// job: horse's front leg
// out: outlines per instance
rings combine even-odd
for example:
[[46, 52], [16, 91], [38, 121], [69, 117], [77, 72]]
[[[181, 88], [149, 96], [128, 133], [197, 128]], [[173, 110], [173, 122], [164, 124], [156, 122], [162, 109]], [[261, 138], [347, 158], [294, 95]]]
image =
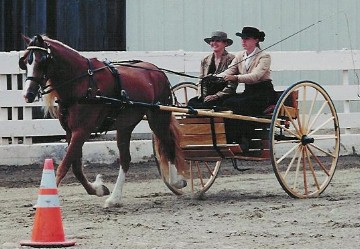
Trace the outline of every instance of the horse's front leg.
[[132, 129], [128, 129], [130, 130], [120, 132], [119, 130], [117, 133], [117, 144], [120, 154], [120, 165], [119, 174], [116, 181], [113, 191], [109, 197], [105, 202], [104, 207], [108, 207], [117, 206], [121, 205], [122, 193], [123, 186], [125, 182], [126, 174], [129, 168], [130, 163], [131, 159], [129, 148], [130, 146], [130, 141]]
[[57, 169], [56, 180], [57, 185], [59, 185], [61, 181], [65, 176], [72, 164], [73, 173], [76, 177], [84, 187], [88, 194], [93, 195], [101, 196], [109, 194], [110, 192], [107, 187], [104, 186], [102, 182], [101, 176], [97, 176], [96, 181], [93, 183], [89, 182], [83, 172], [82, 161], [82, 148], [85, 141], [88, 136], [85, 132], [72, 132], [71, 139], [64, 158], [61, 163]]

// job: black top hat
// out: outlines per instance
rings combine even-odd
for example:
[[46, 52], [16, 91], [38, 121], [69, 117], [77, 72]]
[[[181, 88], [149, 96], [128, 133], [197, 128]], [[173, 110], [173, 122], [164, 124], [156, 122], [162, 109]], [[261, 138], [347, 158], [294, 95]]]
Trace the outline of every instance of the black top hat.
[[234, 41], [229, 38], [227, 38], [227, 33], [220, 31], [215, 31], [214, 33], [213, 31], [210, 38], [205, 38], [204, 41], [209, 44], [213, 40], [218, 40], [225, 41], [227, 42], [227, 46], [233, 45], [232, 44], [233, 42]]
[[240, 32], [236, 33], [236, 36], [240, 36], [240, 37], [245, 39], [250, 37], [252, 38], [259, 39], [260, 42], [263, 42], [265, 38], [265, 33], [263, 31], [259, 31], [257, 28], [253, 27], [243, 27], [241, 34]]

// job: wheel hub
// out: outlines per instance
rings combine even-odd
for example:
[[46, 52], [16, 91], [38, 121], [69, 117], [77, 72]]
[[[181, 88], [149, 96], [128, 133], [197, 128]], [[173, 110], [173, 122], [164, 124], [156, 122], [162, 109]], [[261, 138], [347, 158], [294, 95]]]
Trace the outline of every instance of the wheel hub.
[[303, 135], [301, 139], [302, 146], [303, 144], [304, 146], [310, 143], [314, 143], [314, 138], [312, 137], [306, 136], [308, 135]]

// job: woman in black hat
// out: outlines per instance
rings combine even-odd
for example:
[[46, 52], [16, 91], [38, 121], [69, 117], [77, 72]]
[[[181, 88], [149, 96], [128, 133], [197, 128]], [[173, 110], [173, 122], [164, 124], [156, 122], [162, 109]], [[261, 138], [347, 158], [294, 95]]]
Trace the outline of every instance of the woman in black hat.
[[[217, 75], [224, 78], [225, 80], [245, 84], [245, 88], [244, 92], [231, 97], [225, 100], [222, 105], [228, 107], [236, 114], [252, 116], [262, 115], [265, 109], [276, 102], [276, 93], [274, 90], [271, 78], [270, 71], [271, 58], [269, 53], [261, 51], [259, 43], [264, 41], [265, 37], [265, 33], [253, 27], [244, 27], [241, 33], [236, 33], [236, 36], [241, 37], [244, 50], [236, 54], [235, 58], [229, 66], [227, 70]], [[241, 120], [227, 120], [226, 123], [227, 134], [229, 142], [233, 142], [247, 145], [248, 137], [251, 137], [249, 123]]]
[[[231, 54], [226, 51], [226, 47], [232, 45], [233, 41], [227, 37], [227, 33], [220, 31], [215, 31], [210, 35], [212, 36], [203, 40], [210, 45], [213, 51], [211, 54], [202, 59], [200, 69], [200, 79], [204, 78], [204, 76], [216, 74], [223, 72], [228, 66], [234, 58], [235, 56]], [[227, 97], [235, 94], [236, 92], [237, 82], [226, 84], [228, 83], [214, 82], [217, 79], [213, 77], [213, 79], [208, 78], [204, 81], [200, 80], [199, 85], [199, 91], [200, 95], [196, 97], [189, 100], [188, 105], [197, 108], [205, 108], [215, 106], [217, 106]]]

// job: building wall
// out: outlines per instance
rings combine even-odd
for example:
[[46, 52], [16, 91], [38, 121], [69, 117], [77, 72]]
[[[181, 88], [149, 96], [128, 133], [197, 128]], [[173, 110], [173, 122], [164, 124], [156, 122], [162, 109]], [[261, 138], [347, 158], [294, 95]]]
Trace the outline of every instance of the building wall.
[[212, 31], [220, 29], [226, 31], [235, 42], [233, 46], [229, 47], [229, 51], [236, 51], [242, 48], [235, 34], [245, 26], [255, 26], [265, 31], [266, 37], [263, 48], [267, 47], [313, 24], [310, 28], [270, 48], [274, 51], [310, 51], [333, 50], [347, 48], [360, 49], [360, 1], [356, 0], [269, 0], [229, 0], [223, 1], [209, 0], [129, 0], [126, 3], [126, 27], [127, 31], [126, 38], [128, 51], [155, 51], [172, 50], [199, 51], [209, 51], [208, 45], [202, 39], [210, 35]]
[[126, 0], [0, 0], [0, 51], [5, 51], [22, 50], [26, 46], [20, 36], [23, 34], [31, 37], [37, 34], [47, 34], [49, 37], [57, 39], [78, 50], [85, 51], [120, 50], [125, 50], [126, 46], [125, 34], [126, 12]]

